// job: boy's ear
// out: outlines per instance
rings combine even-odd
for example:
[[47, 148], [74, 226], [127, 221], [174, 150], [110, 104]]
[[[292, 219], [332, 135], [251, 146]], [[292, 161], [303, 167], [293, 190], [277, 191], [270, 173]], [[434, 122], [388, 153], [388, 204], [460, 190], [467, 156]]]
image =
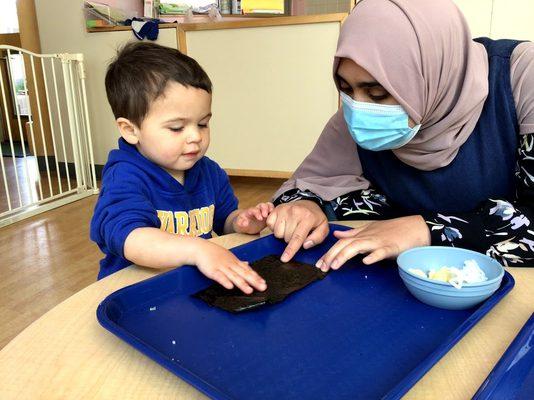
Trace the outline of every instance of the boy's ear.
[[139, 142], [138, 134], [138, 130], [135, 124], [129, 120], [120, 116], [116, 121], [118, 127], [122, 137], [127, 142], [130, 144], [135, 145]]

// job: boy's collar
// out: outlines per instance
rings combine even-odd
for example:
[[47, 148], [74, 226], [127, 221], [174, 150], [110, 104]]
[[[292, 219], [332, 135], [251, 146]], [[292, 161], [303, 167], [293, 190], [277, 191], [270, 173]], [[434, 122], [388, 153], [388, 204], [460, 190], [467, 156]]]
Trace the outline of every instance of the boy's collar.
[[123, 138], [121, 137], [118, 142], [119, 149], [127, 152], [141, 158], [145, 164], [162, 171], [167, 175], [170, 180], [184, 188], [191, 187], [195, 187], [198, 180], [198, 166], [202, 159], [198, 160], [189, 170], [184, 171], [184, 186], [179, 182], [167, 171], [162, 167], [148, 159], [144, 156], [138, 151], [137, 147], [129, 143]]

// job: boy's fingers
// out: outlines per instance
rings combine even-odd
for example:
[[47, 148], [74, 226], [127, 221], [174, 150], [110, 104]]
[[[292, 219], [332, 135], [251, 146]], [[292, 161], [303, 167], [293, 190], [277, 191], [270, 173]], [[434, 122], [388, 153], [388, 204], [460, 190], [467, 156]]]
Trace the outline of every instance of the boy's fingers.
[[248, 220], [244, 215], [240, 214], [237, 218], [236, 220], [236, 224], [240, 227], [246, 227], [248, 224]]
[[267, 218], [269, 214], [269, 209], [268, 204], [262, 203], [261, 202], [260, 207], [261, 213], [263, 217], [263, 218]]
[[259, 208], [254, 208], [253, 210], [253, 214], [256, 219], [261, 221], [263, 218], [261, 211]]
[[263, 278], [253, 269], [250, 266], [248, 261], [239, 261], [239, 263], [235, 265], [235, 268], [246, 273], [250, 274], [255, 277], [261, 282], [265, 282]]
[[248, 267], [238, 266], [240, 267], [235, 267], [234, 271], [242, 277], [247, 282], [251, 285], [258, 290], [263, 291], [266, 289], [266, 283], [263, 278], [256, 273], [252, 268]]
[[226, 277], [226, 275], [219, 270], [218, 270], [213, 273], [213, 274], [211, 278], [220, 284], [224, 287], [229, 290], [234, 288], [234, 286], [230, 280]]
[[228, 279], [236, 286], [242, 291], [246, 294], [249, 294], [253, 292], [253, 290], [251, 286], [246, 282], [244, 278], [240, 276], [240, 275], [230, 268], [225, 268], [224, 272]]

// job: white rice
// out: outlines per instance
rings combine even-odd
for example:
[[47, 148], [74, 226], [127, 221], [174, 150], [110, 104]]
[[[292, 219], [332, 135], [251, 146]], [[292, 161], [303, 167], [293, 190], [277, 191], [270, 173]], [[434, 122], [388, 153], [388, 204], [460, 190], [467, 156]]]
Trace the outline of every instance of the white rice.
[[443, 267], [438, 270], [431, 270], [426, 273], [420, 269], [409, 269], [409, 272], [417, 276], [440, 281], [440, 279], [430, 278], [430, 276], [438, 272], [452, 276], [446, 281], [459, 290], [464, 284], [477, 283], [488, 280], [484, 272], [475, 260], [466, 260], [463, 267], [459, 269], [455, 267]]

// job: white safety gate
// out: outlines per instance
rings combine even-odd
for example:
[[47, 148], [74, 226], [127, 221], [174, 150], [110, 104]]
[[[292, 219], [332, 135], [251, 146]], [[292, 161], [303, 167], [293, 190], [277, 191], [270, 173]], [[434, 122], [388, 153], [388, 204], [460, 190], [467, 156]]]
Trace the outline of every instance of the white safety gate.
[[39, 213], [77, 200], [98, 193], [86, 94], [83, 54], [38, 54], [12, 46], [0, 45], [0, 90], [0, 115], [2, 150], [0, 165], [2, 175], [0, 183], [0, 227]]

